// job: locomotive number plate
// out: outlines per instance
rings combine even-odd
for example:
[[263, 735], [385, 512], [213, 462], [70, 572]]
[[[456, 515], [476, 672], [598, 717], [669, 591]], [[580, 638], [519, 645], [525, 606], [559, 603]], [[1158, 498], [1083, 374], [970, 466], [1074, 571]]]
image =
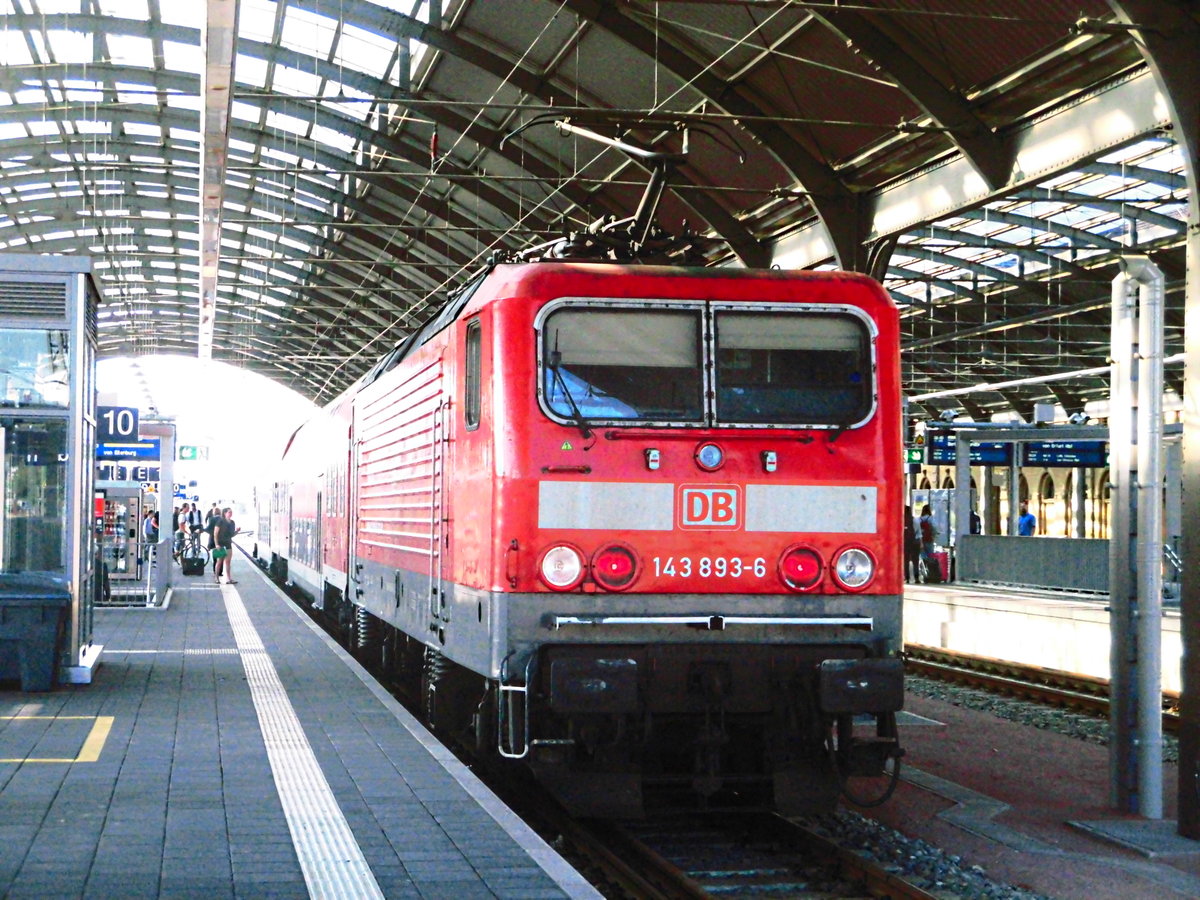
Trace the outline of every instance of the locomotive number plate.
[[751, 559], [719, 557], [656, 557], [652, 559], [655, 577], [674, 577], [685, 578], [696, 576], [703, 578], [719, 578], [764, 577], [767, 573], [767, 561], [761, 557]]

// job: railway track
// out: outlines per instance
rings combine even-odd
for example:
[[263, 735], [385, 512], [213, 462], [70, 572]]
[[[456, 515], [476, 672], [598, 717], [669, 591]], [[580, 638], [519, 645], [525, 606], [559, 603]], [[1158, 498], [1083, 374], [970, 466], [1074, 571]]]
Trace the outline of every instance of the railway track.
[[[936, 900], [940, 897], [860, 853], [847, 847], [799, 822], [770, 813], [694, 814], [622, 824], [573, 818], [536, 783], [509, 770], [498, 770], [473, 756], [453, 740], [445, 745], [476, 772], [501, 799], [578, 868], [606, 897], [642, 900], [683, 900], [716, 897], [731, 900], [744, 897], [783, 896], [813, 900], [817, 898], [915, 900]], [[396, 684], [381, 678], [383, 685], [416, 715], [416, 703]], [[301, 602], [301, 607], [329, 632], [327, 619]]]
[[[989, 691], [1105, 717], [1109, 711], [1110, 682], [1106, 679], [1025, 664], [914, 644], [905, 646], [906, 672], [956, 683]], [[1178, 712], [1179, 696], [1177, 692], [1163, 691], [1163, 727], [1166, 732], [1177, 733], [1179, 721]]]
[[659, 818], [633, 823], [568, 822], [571, 844], [617, 867], [621, 874], [612, 877], [631, 898], [743, 898], [769, 896], [804, 898], [891, 898], [895, 900], [932, 900], [939, 896], [795, 821], [765, 812]]

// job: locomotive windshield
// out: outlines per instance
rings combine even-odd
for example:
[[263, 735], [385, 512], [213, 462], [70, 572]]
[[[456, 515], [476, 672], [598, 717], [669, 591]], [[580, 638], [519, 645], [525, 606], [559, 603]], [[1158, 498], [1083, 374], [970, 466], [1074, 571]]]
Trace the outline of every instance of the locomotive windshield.
[[849, 315], [830, 315], [807, 312], [782, 313], [721, 311], [715, 315], [717, 356], [716, 417], [721, 422], [767, 424], [789, 423], [847, 425], [863, 420], [870, 412], [873, 396], [869, 337], [861, 321]]
[[[746, 309], [701, 305], [670, 309], [579, 302], [552, 310], [542, 324], [542, 387], [544, 407], [553, 416], [569, 422], [637, 421], [655, 423], [848, 427], [869, 418], [874, 401], [872, 343], [866, 320], [850, 313], [775, 306]], [[711, 316], [711, 342], [704, 340], [706, 316]], [[706, 371], [711, 372], [711, 399], [706, 402]]]
[[673, 311], [626, 309], [562, 308], [548, 317], [544, 325], [544, 396], [548, 408], [565, 419], [692, 421], [702, 419], [702, 371], [700, 365], [701, 310]]

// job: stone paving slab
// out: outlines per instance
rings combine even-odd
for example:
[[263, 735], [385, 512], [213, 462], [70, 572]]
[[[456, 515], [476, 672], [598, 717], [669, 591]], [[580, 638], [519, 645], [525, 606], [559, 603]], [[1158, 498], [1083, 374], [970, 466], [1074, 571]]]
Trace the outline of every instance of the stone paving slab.
[[[258, 572], [243, 561], [236, 589], [199, 578], [181, 579], [164, 608], [117, 608], [96, 610], [96, 641], [105, 646], [91, 685], [62, 686], [48, 693], [22, 693], [13, 682], [0, 691], [0, 761], [0, 790], [0, 897], [72, 898], [305, 897], [311, 896], [275, 781], [250, 685], [222, 591], [236, 591], [271, 661], [324, 777], [385, 898], [599, 897], [583, 879], [503, 805]], [[111, 727], [95, 762], [73, 761], [98, 717], [111, 717]]]

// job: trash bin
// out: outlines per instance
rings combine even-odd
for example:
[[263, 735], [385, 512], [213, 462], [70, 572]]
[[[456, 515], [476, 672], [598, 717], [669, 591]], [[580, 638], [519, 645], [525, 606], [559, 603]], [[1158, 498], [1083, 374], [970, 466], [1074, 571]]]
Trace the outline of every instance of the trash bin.
[[0, 575], [0, 679], [20, 679], [22, 691], [48, 691], [54, 686], [56, 666], [72, 597], [66, 587], [48, 576], [24, 575]]

